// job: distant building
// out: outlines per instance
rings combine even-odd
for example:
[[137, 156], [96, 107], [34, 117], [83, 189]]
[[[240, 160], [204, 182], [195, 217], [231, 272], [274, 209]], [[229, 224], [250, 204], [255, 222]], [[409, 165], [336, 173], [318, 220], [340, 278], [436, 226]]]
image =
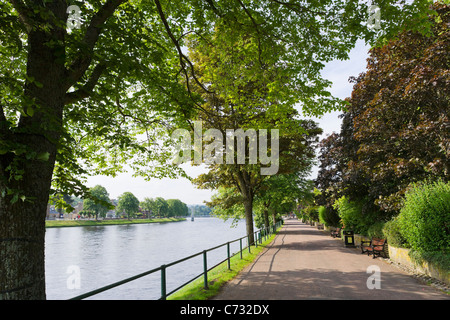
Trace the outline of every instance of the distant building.
[[49, 205], [48, 203], [47, 208], [46, 219], [49, 220], [54, 220], [59, 217], [59, 214], [57, 210], [56, 210], [54, 205]]

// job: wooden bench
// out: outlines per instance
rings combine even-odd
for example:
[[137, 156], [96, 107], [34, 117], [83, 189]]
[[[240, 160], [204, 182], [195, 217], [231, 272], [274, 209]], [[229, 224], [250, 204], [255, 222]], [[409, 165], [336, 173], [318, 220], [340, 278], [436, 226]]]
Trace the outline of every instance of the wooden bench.
[[340, 239], [341, 235], [341, 228], [337, 228], [336, 230], [332, 230], [330, 234], [333, 238], [339, 237]]
[[322, 224], [318, 224], [318, 226], [317, 226], [319, 230], [324, 230], [324, 225]]
[[373, 254], [372, 255], [375, 259], [377, 255], [380, 256], [385, 253], [384, 252], [386, 241], [386, 239], [372, 238], [372, 240], [370, 241], [366, 241], [362, 240], [361, 243], [361, 253], [367, 253], [367, 255]]

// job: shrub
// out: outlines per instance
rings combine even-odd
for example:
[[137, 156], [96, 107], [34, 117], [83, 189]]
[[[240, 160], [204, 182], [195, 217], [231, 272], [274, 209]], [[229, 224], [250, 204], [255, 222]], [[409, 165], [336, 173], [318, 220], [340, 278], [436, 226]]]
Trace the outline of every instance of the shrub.
[[404, 205], [401, 210], [398, 218], [402, 234], [410, 244], [411, 248], [419, 252], [428, 252], [439, 251], [448, 252], [450, 240], [450, 183], [445, 183], [441, 180], [433, 182], [425, 182], [413, 184], [408, 192], [406, 193]]
[[379, 222], [376, 222], [370, 226], [368, 228], [367, 232], [367, 236], [371, 238], [384, 238], [383, 228], [385, 224], [385, 222], [381, 221], [377, 221]]
[[376, 223], [381, 223], [373, 227], [372, 233], [382, 237], [381, 229], [383, 224], [386, 220], [384, 215], [378, 211], [369, 209], [365, 199], [361, 199], [357, 201], [350, 201], [344, 196], [335, 201], [334, 207], [337, 211], [343, 225], [347, 229], [352, 230], [356, 233], [368, 236], [369, 228]]
[[318, 209], [319, 221], [326, 226], [332, 226], [337, 227], [339, 224], [339, 217], [335, 211], [331, 209], [327, 208], [321, 205]]
[[307, 220], [312, 221], [319, 221], [318, 211], [318, 207], [316, 206], [310, 205], [303, 209], [302, 212], [306, 217]]
[[362, 206], [360, 202], [356, 202], [350, 201], [344, 196], [335, 201], [334, 207], [338, 212], [338, 214], [341, 220], [342, 225], [344, 228], [352, 230], [357, 233], [365, 234], [367, 229], [362, 222]]
[[383, 233], [386, 238], [388, 243], [394, 247], [409, 248], [409, 245], [407, 241], [404, 237], [401, 232], [401, 228], [397, 217], [396, 217], [391, 220], [385, 223], [383, 229]]

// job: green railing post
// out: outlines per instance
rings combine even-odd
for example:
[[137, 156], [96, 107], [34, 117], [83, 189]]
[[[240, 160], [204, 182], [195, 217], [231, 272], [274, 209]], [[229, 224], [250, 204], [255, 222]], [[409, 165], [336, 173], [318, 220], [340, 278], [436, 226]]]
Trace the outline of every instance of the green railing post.
[[227, 242], [227, 254], [228, 266], [228, 270], [231, 270], [230, 252], [230, 242]]
[[256, 249], [258, 246], [258, 233], [256, 232], [254, 233], [254, 237], [255, 241], [254, 239], [255, 247]]
[[251, 248], [250, 241], [250, 237], [248, 234], [247, 237], [248, 249], [249, 253], [251, 253], [251, 249], [250, 246]]
[[161, 298], [162, 300], [166, 300], [166, 267], [167, 266], [163, 265], [161, 267]]
[[203, 258], [204, 274], [204, 288], [207, 289], [208, 289], [208, 280], [207, 271], [208, 273], [207, 266], [207, 252], [205, 249], [203, 252]]

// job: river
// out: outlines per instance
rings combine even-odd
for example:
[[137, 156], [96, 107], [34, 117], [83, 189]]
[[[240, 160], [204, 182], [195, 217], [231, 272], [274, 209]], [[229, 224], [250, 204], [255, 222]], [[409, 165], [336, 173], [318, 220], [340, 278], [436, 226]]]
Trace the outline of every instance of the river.
[[[245, 221], [241, 219], [235, 228], [230, 221], [226, 221], [216, 218], [196, 218], [193, 222], [189, 219], [181, 222], [146, 224], [99, 226], [60, 228], [49, 228], [46, 232], [46, 246], [45, 250], [47, 299], [53, 300], [68, 299], [169, 263], [232, 240], [245, 236]], [[138, 300], [142, 299], [149, 300], [159, 299], [161, 293], [160, 272], [152, 274], [99, 294], [87, 299]], [[167, 268], [167, 291], [169, 292], [183, 283], [200, 274], [203, 270], [202, 255], [176, 265]], [[208, 266], [212, 266], [221, 260], [226, 258], [227, 250], [225, 246], [208, 253]], [[231, 246], [231, 253], [239, 251], [239, 241]]]

